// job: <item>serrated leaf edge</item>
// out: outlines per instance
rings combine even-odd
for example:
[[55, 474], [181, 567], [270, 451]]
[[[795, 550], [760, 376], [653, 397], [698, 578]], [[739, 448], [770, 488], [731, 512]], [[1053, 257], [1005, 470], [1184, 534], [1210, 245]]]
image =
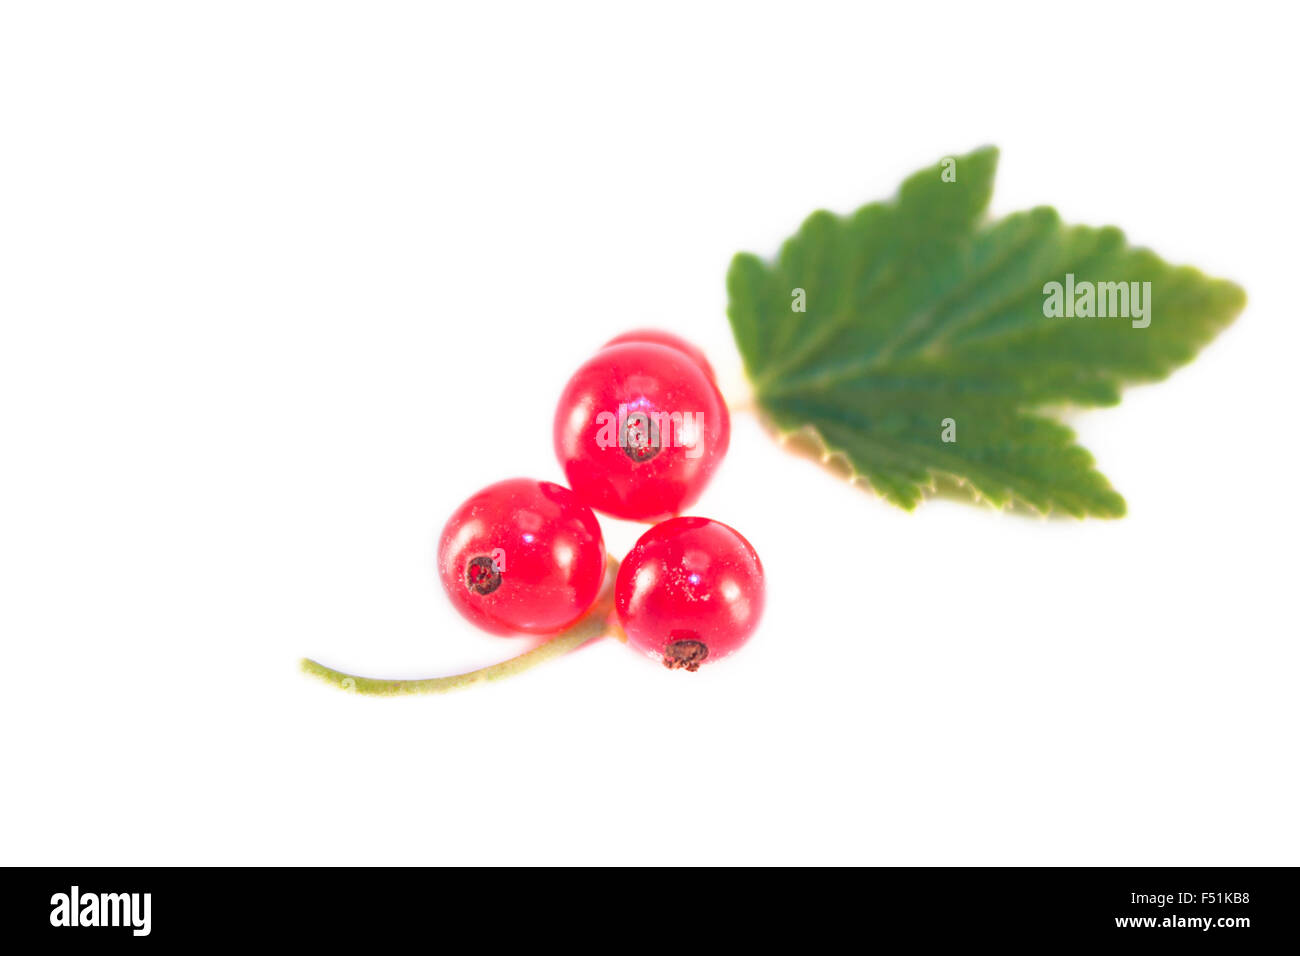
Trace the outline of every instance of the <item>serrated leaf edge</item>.
[[819, 455], [820, 464], [830, 472], [832, 462], [841, 461], [848, 473], [847, 484], [864, 487], [880, 499], [910, 512], [915, 511], [925, 494], [932, 496], [938, 492], [938, 480], [943, 477], [968, 494], [972, 503], [982, 505], [998, 513], [1026, 510], [1036, 517], [1045, 520], [1058, 516], [1062, 516], [1082, 521], [1088, 518], [1116, 519], [1124, 516], [1124, 510], [1116, 515], [1097, 514], [1086, 510], [1076, 515], [1061, 507], [1049, 507], [1045, 511], [1008, 489], [1006, 501], [1000, 504], [981, 492], [974, 482], [954, 472], [923, 465], [929, 481], [914, 483], [924, 494], [911, 503], [893, 497], [879, 489], [866, 474], [857, 469], [848, 453], [831, 445], [814, 425], [807, 424], [795, 429], [781, 428], [760, 410], [760, 417], [768, 430], [773, 433], [779, 445], [784, 447], [797, 438], [802, 437], [811, 441]]

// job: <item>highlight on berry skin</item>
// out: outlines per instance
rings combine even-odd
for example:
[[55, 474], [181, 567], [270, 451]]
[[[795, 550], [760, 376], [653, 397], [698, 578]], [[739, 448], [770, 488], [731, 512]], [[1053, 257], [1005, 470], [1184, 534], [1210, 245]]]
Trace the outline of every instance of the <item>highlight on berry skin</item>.
[[658, 660], [669, 669], [693, 672], [736, 651], [752, 636], [761, 618], [765, 600], [764, 571], [755, 549], [739, 532], [723, 523], [700, 517], [677, 517], [656, 525], [643, 534], [621, 564], [615, 588], [615, 609], [630, 646]]
[[496, 483], [471, 496], [450, 517], [440, 537], [438, 559], [440, 576], [449, 598], [460, 613], [477, 626], [496, 634], [555, 634], [573, 624], [595, 602], [605, 571], [605, 550], [601, 530], [594, 514], [571, 490], [555, 483], [519, 478]]

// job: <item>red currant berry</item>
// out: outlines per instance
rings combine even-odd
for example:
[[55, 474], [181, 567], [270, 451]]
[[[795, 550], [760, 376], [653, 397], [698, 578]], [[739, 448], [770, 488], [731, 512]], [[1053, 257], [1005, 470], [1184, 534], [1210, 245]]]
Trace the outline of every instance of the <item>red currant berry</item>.
[[677, 514], [697, 500], [726, 453], [730, 435], [729, 413], [717, 387], [685, 353], [663, 345], [639, 342], [607, 346], [581, 366], [568, 383], [558, 405], [553, 428], [556, 454], [575, 493], [591, 507], [619, 518], [652, 521]]
[[697, 670], [701, 664], [722, 658], [739, 648], [755, 630], [762, 613], [765, 596], [764, 574], [759, 558], [750, 543], [735, 530], [720, 522], [698, 517], [679, 517], [660, 523], [643, 534], [624, 560], [616, 580], [615, 601], [618, 617], [631, 645], [675, 669]]
[[676, 349], [688, 355], [706, 374], [711, 381], [717, 381], [713, 368], [702, 350], [688, 341], [670, 332], [653, 329], [638, 329], [618, 335], [605, 344], [602, 348], [630, 342], [654, 343]]
[[439, 569], [442, 582], [455, 607], [471, 622], [493, 633], [553, 634], [573, 624], [596, 600], [605, 571], [605, 549], [600, 528], [594, 513], [569, 489], [553, 483], [521, 478], [498, 482], [472, 496], [454, 512], [442, 532], [439, 548]]

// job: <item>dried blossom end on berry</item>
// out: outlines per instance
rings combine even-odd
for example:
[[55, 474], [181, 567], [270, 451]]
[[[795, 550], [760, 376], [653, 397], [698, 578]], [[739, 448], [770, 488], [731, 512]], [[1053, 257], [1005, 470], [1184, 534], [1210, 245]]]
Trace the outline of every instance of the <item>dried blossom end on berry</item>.
[[665, 647], [662, 658], [664, 666], [671, 670], [678, 669], [683, 669], [694, 673], [708, 657], [708, 646], [700, 641], [692, 639], [680, 639], [672, 642]]

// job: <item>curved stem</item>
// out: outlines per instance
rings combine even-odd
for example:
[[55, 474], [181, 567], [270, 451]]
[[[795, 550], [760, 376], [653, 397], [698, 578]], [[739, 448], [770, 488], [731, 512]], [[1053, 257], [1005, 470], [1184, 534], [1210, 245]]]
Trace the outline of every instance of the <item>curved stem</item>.
[[300, 665], [303, 672], [345, 690], [373, 696], [442, 693], [513, 676], [546, 661], [563, 655], [597, 638], [616, 632], [616, 626], [610, 620], [613, 601], [613, 586], [618, 564], [610, 559], [602, 592], [591, 609], [570, 629], [520, 655], [483, 668], [457, 675], [420, 679], [390, 680], [370, 678], [338, 671], [311, 659], [303, 658]]

